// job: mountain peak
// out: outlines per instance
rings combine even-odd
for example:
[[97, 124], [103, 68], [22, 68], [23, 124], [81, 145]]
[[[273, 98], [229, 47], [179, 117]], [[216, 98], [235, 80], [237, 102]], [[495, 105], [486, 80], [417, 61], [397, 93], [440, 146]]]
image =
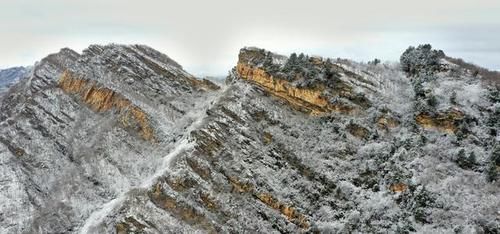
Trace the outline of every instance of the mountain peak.
[[157, 62], [167, 65], [182, 69], [182, 66], [172, 59], [166, 55], [146, 45], [136, 44], [129, 45], [123, 44], [114, 44], [100, 45], [94, 44], [83, 50], [83, 55], [88, 57], [97, 56], [129, 56], [134, 55], [142, 57], [151, 59], [152, 57]]
[[181, 66], [167, 56], [145, 45], [131, 45], [109, 44], [107, 45], [91, 45], [80, 54], [68, 48], [63, 48], [59, 52], [48, 56], [35, 66], [33, 77], [26, 84], [32, 94], [41, 93], [56, 88], [73, 97], [78, 102], [97, 113], [118, 112], [117, 117], [121, 119], [122, 127], [129, 129], [134, 128], [144, 140], [155, 141], [160, 133], [153, 126], [156, 120], [152, 118], [156, 103], [166, 103], [175, 96], [204, 92], [220, 88], [207, 80], [200, 80], [183, 70]]
[[[176, 92], [176, 90], [206, 90], [215, 87], [205, 81], [199, 80], [187, 72], [175, 61], [166, 55], [145, 45], [130, 45], [116, 44], [98, 45], [94, 44], [83, 50], [81, 55], [74, 51], [68, 48], [63, 48], [60, 52], [47, 56], [35, 70], [41, 77], [58, 77], [63, 73], [68, 71], [79, 76], [83, 76], [88, 80], [93, 80], [98, 82], [113, 89], [123, 89], [129, 92], [134, 92], [141, 91], [143, 95], [153, 91], [162, 93], [169, 92]], [[158, 86], [168, 86], [169, 88], [162, 89], [154, 88], [147, 83], [154, 83]]]

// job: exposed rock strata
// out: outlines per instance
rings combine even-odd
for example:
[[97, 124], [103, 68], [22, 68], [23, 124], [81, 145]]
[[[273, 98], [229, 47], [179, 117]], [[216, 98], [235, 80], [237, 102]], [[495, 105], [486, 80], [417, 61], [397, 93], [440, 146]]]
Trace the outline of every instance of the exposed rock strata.
[[445, 132], [450, 133], [454, 133], [458, 130], [459, 124], [464, 120], [465, 114], [459, 110], [455, 109], [449, 109], [451, 110], [435, 113], [421, 113], [417, 115], [415, 119], [417, 123], [426, 129], [434, 129]]
[[59, 87], [65, 92], [69, 94], [76, 94], [80, 100], [89, 106], [93, 110], [97, 112], [105, 112], [114, 109], [119, 113], [119, 122], [126, 128], [135, 128], [136, 124], [141, 137], [148, 141], [155, 141], [155, 136], [153, 128], [150, 125], [147, 114], [138, 107], [133, 105], [131, 101], [125, 98], [121, 95], [115, 92], [110, 89], [99, 86], [96, 81], [90, 81], [83, 78], [79, 78], [67, 70], [61, 76], [58, 83]]

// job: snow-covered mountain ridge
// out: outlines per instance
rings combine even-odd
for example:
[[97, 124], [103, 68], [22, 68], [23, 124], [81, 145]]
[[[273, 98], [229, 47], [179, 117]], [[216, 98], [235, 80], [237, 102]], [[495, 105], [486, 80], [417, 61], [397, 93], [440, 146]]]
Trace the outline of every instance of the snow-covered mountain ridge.
[[8, 233], [237, 233], [243, 232], [288, 233], [302, 232], [349, 233], [353, 232], [428, 233], [497, 233], [500, 229], [500, 191], [499, 187], [500, 157], [500, 98], [493, 74], [467, 66], [426, 45], [407, 49], [397, 64], [373, 62], [367, 64], [341, 59], [329, 59], [293, 54], [288, 57], [257, 48], [245, 48], [240, 51], [237, 63], [221, 87], [207, 80], [200, 80], [183, 70], [181, 66], [169, 57], [146, 46], [134, 45], [92, 45], [81, 54], [66, 48], [45, 58], [33, 68], [33, 74], [13, 86], [0, 104], [0, 174], [3, 178], [0, 193], [0, 231]]

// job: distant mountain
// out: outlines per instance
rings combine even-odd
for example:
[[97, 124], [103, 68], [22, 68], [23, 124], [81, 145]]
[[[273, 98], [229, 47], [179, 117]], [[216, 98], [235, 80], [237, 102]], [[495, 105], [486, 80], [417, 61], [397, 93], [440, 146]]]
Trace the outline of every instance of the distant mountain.
[[482, 70], [477, 72], [427, 45], [407, 48], [399, 63], [361, 63], [344, 59], [328, 59], [300, 54], [280, 55], [258, 48], [242, 48], [237, 63], [222, 84], [196, 78], [167, 56], [144, 45], [91, 45], [81, 55], [67, 48], [48, 56], [35, 66], [29, 76], [12, 87], [0, 104], [0, 233], [366, 233], [498, 233], [500, 229], [500, 91], [492, 82], [494, 75]]
[[27, 75], [29, 71], [29, 68], [21, 67], [15, 67], [11, 68], [0, 70], [0, 95], [6, 91], [9, 88]]

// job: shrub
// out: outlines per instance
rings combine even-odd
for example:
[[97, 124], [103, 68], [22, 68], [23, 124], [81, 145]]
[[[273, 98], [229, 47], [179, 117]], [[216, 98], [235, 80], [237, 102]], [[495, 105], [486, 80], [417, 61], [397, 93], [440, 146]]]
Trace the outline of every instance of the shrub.
[[490, 157], [489, 163], [486, 171], [487, 175], [487, 180], [490, 182], [496, 181], [498, 176], [498, 172], [497, 167], [500, 167], [500, 146], [496, 146], [492, 153]]
[[432, 107], [436, 107], [438, 105], [438, 101], [436, 97], [433, 95], [431, 95], [427, 100], [427, 104]]
[[404, 192], [398, 199], [397, 197], [397, 202], [403, 207], [410, 211], [415, 219], [416, 222], [421, 223], [431, 223], [431, 221], [428, 217], [429, 208], [437, 208], [441, 206], [437, 201], [437, 197], [438, 195], [429, 191], [423, 186], [418, 186], [418, 187], [410, 185], [408, 191]]
[[457, 99], [456, 101], [457, 95], [455, 91], [453, 91], [450, 97], [450, 103], [454, 105], [457, 105]]
[[500, 103], [500, 90], [492, 87], [488, 90], [488, 99], [493, 103]]
[[498, 177], [498, 173], [496, 169], [496, 165], [494, 163], [490, 162], [488, 165], [486, 172], [487, 174], [487, 181], [491, 182], [496, 181], [497, 177]]
[[375, 66], [381, 63], [381, 60], [377, 58], [376, 58], [373, 60], [368, 62], [368, 64], [372, 65], [376, 65]]
[[462, 148], [459, 152], [455, 161], [460, 168], [465, 169], [471, 169], [475, 168], [477, 164], [476, 157], [474, 153], [475, 152], [471, 152], [468, 157], [466, 156], [464, 148], [463, 150]]

